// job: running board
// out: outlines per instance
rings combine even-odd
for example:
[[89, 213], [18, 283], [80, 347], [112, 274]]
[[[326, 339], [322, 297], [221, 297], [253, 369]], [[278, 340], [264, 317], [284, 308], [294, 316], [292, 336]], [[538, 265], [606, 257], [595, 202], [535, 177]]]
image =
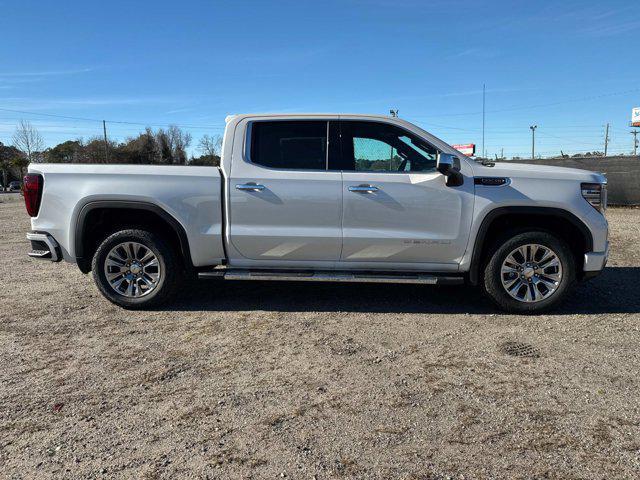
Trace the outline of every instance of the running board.
[[463, 276], [425, 274], [421, 273], [407, 273], [397, 274], [383, 273], [333, 272], [303, 271], [305, 272], [289, 271], [251, 270], [233, 269], [220, 269], [218, 270], [199, 272], [197, 277], [204, 279], [245, 280], [274, 281], [302, 281], [327, 282], [387, 283], [425, 284], [438, 285], [455, 285], [464, 283]]

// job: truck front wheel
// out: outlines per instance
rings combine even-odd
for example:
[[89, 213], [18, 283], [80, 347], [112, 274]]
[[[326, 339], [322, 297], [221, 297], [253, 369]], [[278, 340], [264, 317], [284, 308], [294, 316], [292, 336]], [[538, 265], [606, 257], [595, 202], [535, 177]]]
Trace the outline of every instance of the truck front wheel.
[[116, 232], [105, 239], [96, 250], [92, 263], [92, 269], [95, 282], [102, 295], [115, 304], [128, 309], [142, 309], [155, 307], [167, 301], [174, 293], [179, 281], [181, 269], [177, 261], [175, 251], [157, 234], [143, 230], [131, 229]]
[[494, 249], [485, 268], [483, 285], [486, 293], [503, 310], [516, 313], [537, 313], [557, 306], [565, 297], [575, 282], [576, 274], [575, 260], [566, 242], [550, 233], [539, 231], [532, 231], [513, 235]]

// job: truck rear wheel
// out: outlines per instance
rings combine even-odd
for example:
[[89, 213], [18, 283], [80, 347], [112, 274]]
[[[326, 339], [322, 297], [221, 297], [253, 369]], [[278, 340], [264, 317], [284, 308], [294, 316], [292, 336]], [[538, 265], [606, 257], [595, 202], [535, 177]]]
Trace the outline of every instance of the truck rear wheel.
[[503, 310], [516, 313], [537, 313], [557, 306], [565, 297], [575, 282], [576, 274], [575, 260], [570, 249], [564, 241], [549, 233], [540, 231], [531, 231], [518, 234], [506, 240], [494, 250], [485, 268], [483, 285], [486, 293]]
[[161, 237], [150, 231], [131, 229], [118, 231], [105, 239], [96, 250], [92, 263], [92, 269], [95, 282], [102, 295], [114, 304], [129, 309], [142, 309], [155, 307], [169, 300], [173, 295], [180, 279], [181, 268], [177, 261], [175, 251], [166, 244]]

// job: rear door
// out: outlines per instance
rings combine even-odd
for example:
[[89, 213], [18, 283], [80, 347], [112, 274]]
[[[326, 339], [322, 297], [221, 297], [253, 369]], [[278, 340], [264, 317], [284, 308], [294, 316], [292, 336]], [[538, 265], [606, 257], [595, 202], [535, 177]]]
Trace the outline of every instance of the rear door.
[[246, 133], [237, 148], [235, 142], [229, 184], [229, 243], [234, 252], [228, 252], [232, 262], [268, 266], [285, 266], [288, 261], [292, 266], [310, 265], [315, 262], [334, 263], [339, 259], [341, 246], [342, 186], [340, 171], [327, 171], [329, 152], [329, 121], [325, 119], [311, 120], [286, 120], [258, 120], [245, 122]]
[[342, 146], [343, 192], [343, 245], [341, 261], [353, 265], [365, 264], [375, 268], [422, 268], [447, 271], [456, 270], [466, 248], [473, 209], [473, 179], [465, 176], [464, 184], [458, 188], [445, 186], [445, 177], [436, 171], [438, 149], [417, 135], [399, 126], [377, 121], [340, 121]]

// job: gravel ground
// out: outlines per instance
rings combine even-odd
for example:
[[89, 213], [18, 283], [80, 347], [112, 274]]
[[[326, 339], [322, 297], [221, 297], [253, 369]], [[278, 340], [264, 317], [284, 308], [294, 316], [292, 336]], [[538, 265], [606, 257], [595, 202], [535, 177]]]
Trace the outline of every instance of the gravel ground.
[[640, 209], [609, 209], [613, 248], [609, 266], [601, 276], [579, 287], [562, 309], [556, 313], [534, 317], [500, 314], [473, 288], [237, 282], [208, 282], [186, 288], [179, 302], [162, 311], [128, 312], [103, 301], [92, 281], [73, 265], [34, 261], [26, 258], [28, 219], [20, 202], [0, 200], [1, 309], [0, 320], [0, 476], [8, 478], [487, 478], [638, 478], [640, 474], [640, 374]]

